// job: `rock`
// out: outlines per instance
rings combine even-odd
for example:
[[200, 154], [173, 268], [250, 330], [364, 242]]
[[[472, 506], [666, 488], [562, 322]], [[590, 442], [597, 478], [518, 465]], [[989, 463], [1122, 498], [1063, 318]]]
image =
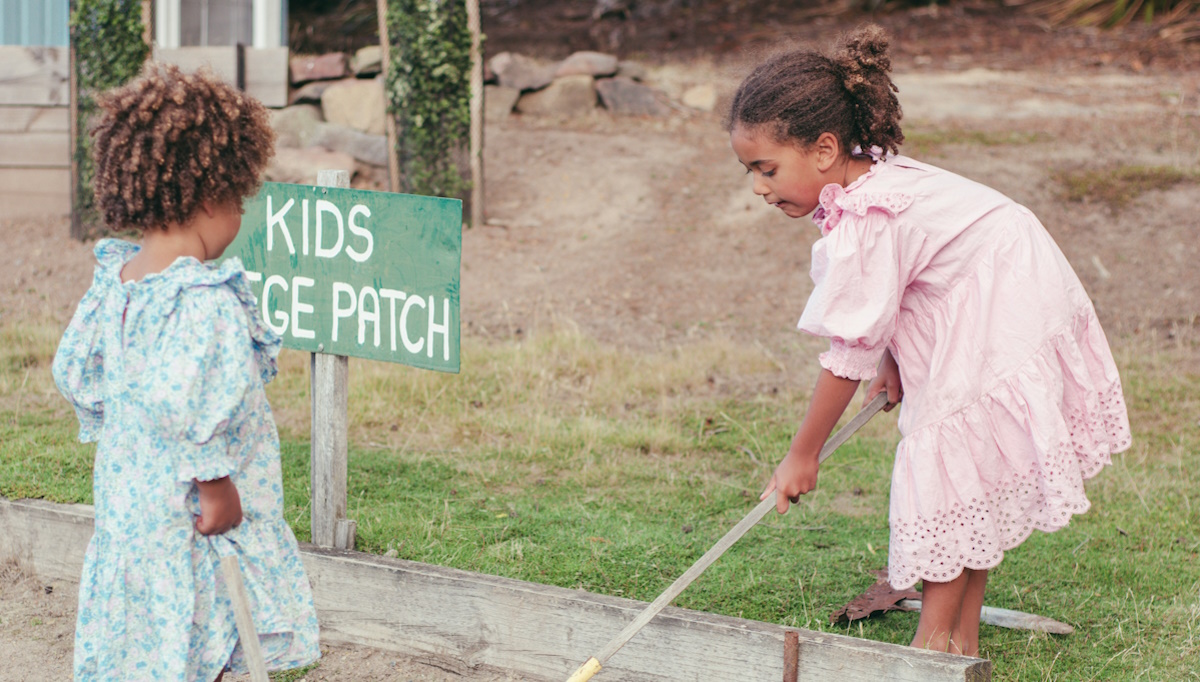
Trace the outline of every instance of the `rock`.
[[373, 135], [339, 125], [328, 123], [321, 123], [316, 125], [311, 138], [311, 144], [333, 151], [343, 152], [350, 155], [356, 160], [375, 166], [388, 166], [386, 135]]
[[311, 147], [306, 149], [277, 148], [264, 174], [266, 181], [300, 184], [315, 184], [317, 180], [317, 172], [321, 170], [350, 170], [352, 176], [357, 168], [353, 157], [343, 152], [329, 151], [319, 147]]
[[491, 69], [496, 74], [498, 85], [515, 88], [521, 91], [527, 91], [538, 90], [547, 86], [554, 80], [554, 75], [557, 65], [547, 65], [523, 55], [507, 52], [502, 52], [493, 57], [488, 63]]
[[597, 81], [595, 86], [605, 107], [616, 114], [632, 115], [667, 116], [671, 110], [663, 95], [654, 89], [624, 77], [615, 77]]
[[323, 93], [334, 81], [315, 81], [306, 84], [295, 90], [293, 90], [289, 96], [289, 104], [308, 103], [319, 104]]
[[290, 82], [296, 84], [319, 80], [336, 80], [350, 75], [346, 54], [338, 52], [314, 56], [293, 56], [289, 62]]
[[646, 70], [640, 63], [626, 60], [618, 62], [618, 68], [615, 77], [625, 77], [640, 82], [646, 80], [648, 75]]
[[521, 95], [520, 91], [514, 88], [496, 85], [486, 85], [484, 89], [485, 121], [490, 122], [497, 122], [505, 120], [513, 111]]
[[356, 77], [372, 77], [382, 72], [382, 48], [378, 45], [371, 45], [359, 49], [351, 59], [350, 64], [350, 68]]
[[322, 95], [321, 103], [325, 121], [375, 135], [385, 135], [385, 102], [384, 87], [381, 78], [362, 80], [350, 78], [339, 81], [329, 86]]
[[276, 133], [276, 146], [294, 148], [303, 148], [309, 145], [315, 131], [322, 120], [321, 108], [311, 104], [300, 104], [277, 110], [270, 110], [271, 124]]
[[517, 108], [520, 112], [533, 115], [552, 115], [569, 116], [585, 114], [593, 110], [597, 102], [594, 78], [587, 75], [574, 75], [556, 79], [547, 87], [541, 90], [524, 94], [517, 103]]
[[716, 88], [711, 84], [703, 84], [689, 88], [683, 94], [681, 100], [683, 104], [691, 108], [703, 111], [710, 112], [714, 110], [717, 104], [718, 98]]
[[618, 66], [618, 61], [616, 57], [602, 53], [590, 51], [580, 51], [572, 54], [558, 65], [555, 74], [556, 78], [572, 75], [589, 75], [595, 77], [611, 76], [617, 72]]

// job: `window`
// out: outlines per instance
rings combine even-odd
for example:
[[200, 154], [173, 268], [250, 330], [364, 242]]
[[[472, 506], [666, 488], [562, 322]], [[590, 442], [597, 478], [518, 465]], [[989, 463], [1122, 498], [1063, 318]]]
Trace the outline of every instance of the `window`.
[[0, 45], [37, 46], [68, 46], [69, 0], [0, 0]]
[[253, 4], [251, 0], [180, 0], [180, 46], [225, 46], [241, 44], [246, 45], [252, 44]]
[[182, 47], [243, 45], [258, 48], [281, 47], [285, 45], [286, 0], [155, 0], [155, 41], [158, 47], [170, 49]]

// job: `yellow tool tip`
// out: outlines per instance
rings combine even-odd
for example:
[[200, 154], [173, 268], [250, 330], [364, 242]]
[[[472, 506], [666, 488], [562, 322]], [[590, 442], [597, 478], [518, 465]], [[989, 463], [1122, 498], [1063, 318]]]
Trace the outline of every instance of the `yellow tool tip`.
[[589, 659], [581, 666], [568, 678], [567, 682], [586, 682], [591, 679], [594, 674], [600, 670], [602, 666], [598, 660], [594, 657]]

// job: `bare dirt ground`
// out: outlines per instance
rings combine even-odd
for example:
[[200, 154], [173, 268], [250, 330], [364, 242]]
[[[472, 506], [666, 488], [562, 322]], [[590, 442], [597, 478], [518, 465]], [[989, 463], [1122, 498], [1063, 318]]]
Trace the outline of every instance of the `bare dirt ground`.
[[[809, 362], [811, 350], [791, 331], [811, 287], [807, 274], [810, 248], [818, 233], [806, 219], [791, 221], [756, 197], [728, 145], [718, 112], [682, 112], [667, 120], [616, 119], [603, 112], [571, 121], [514, 117], [486, 128], [487, 225], [463, 234], [462, 313], [467, 338], [517, 338], [562, 324], [575, 325], [601, 342], [646, 351], [717, 336], [760, 345], [788, 364]], [[1143, 31], [1117, 36], [1091, 31], [1049, 31], [1032, 19], [978, 11], [961, 4], [937, 17], [921, 9], [878, 18], [896, 36], [896, 77], [913, 155], [989, 184], [1030, 207], [1053, 234], [1091, 293], [1114, 346], [1136, 337], [1194, 335], [1200, 313], [1200, 240], [1195, 239], [1200, 193], [1194, 181], [1146, 192], [1124, 208], [1065, 201], [1055, 172], [1123, 166], [1176, 166], [1196, 172], [1200, 151], [1200, 74], [1196, 49], [1158, 43]], [[764, 54], [783, 45], [824, 46], [853, 21], [824, 19], [788, 24], [783, 14], [748, 23], [741, 17], [675, 26], [632, 20], [617, 33], [589, 31], [573, 9], [543, 16], [545, 30], [527, 30], [538, 15], [511, 16], [486, 2], [490, 52], [511, 49], [548, 57], [617, 43], [618, 52], [646, 61], [652, 82], [673, 95], [694, 84], [714, 83], [724, 104], [740, 79]], [[0, 327], [47, 319], [63, 325], [91, 279], [91, 245], [71, 242], [61, 216], [42, 220], [0, 221]], [[74, 585], [44, 584], [14, 567], [0, 569], [0, 651], [7, 652], [0, 681], [69, 679]], [[500, 680], [495, 671], [464, 675], [363, 648], [332, 648], [309, 680]]]

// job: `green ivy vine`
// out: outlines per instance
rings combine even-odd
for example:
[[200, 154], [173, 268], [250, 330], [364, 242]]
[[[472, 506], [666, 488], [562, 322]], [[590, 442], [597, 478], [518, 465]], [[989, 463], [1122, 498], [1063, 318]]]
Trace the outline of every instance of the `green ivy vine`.
[[388, 114], [395, 117], [397, 129], [397, 152], [400, 164], [401, 191], [417, 194], [464, 198], [470, 190], [470, 183], [464, 176], [455, 159], [466, 159], [470, 126], [470, 37], [465, 4], [459, 0], [389, 0], [387, 19], [390, 48], [390, 62], [387, 79]]
[[71, 43], [75, 51], [78, 114], [74, 153], [78, 166], [76, 204], [73, 208], [81, 226], [77, 236], [102, 229], [100, 218], [95, 206], [92, 185], [94, 172], [91, 154], [92, 139], [88, 131], [91, 119], [97, 110], [94, 98], [96, 94], [124, 84], [138, 75], [149, 53], [149, 46], [144, 42], [140, 0], [73, 0], [70, 21]]

